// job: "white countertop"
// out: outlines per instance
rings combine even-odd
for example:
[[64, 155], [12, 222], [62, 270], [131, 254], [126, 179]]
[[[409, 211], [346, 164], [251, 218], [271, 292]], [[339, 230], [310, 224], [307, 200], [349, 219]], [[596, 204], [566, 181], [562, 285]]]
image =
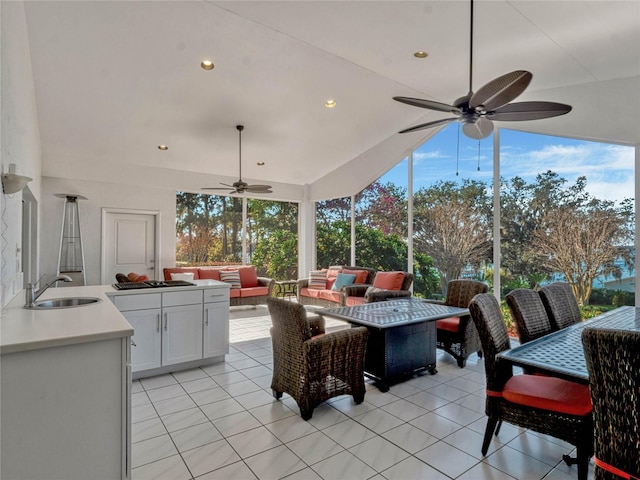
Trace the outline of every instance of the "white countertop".
[[133, 329], [108, 297], [115, 295], [133, 295], [145, 293], [155, 293], [200, 288], [229, 288], [229, 284], [212, 280], [203, 280], [193, 287], [170, 287], [129, 290], [117, 290], [111, 285], [48, 288], [38, 300], [71, 297], [96, 297], [102, 300], [98, 303], [70, 308], [54, 309], [23, 309], [25, 301], [23, 292], [16, 296], [2, 311], [0, 322], [0, 353], [3, 354], [124, 337], [133, 335]]

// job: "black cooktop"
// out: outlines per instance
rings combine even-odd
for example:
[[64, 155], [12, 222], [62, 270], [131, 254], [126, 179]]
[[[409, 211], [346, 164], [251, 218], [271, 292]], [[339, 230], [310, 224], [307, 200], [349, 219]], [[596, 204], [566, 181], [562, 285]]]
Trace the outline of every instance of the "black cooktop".
[[196, 284], [182, 280], [159, 281], [153, 280], [142, 282], [129, 282], [117, 283], [112, 285], [115, 289], [122, 290], [142, 289], [147, 288], [176, 287], [177, 286], [193, 286]]

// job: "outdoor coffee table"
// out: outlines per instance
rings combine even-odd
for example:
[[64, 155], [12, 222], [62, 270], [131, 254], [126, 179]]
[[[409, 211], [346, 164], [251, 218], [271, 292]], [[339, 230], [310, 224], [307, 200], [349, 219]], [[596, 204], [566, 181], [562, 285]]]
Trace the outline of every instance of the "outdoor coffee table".
[[406, 378], [418, 372], [426, 370], [433, 374], [437, 373], [436, 366], [436, 320], [454, 316], [462, 316], [470, 314], [468, 309], [428, 303], [416, 298], [407, 298], [371, 303], [367, 303], [355, 306], [323, 309], [314, 312], [320, 315], [344, 320], [356, 326], [366, 326], [369, 331], [365, 360], [365, 375], [375, 380], [378, 388], [383, 392], [388, 391], [389, 385]]

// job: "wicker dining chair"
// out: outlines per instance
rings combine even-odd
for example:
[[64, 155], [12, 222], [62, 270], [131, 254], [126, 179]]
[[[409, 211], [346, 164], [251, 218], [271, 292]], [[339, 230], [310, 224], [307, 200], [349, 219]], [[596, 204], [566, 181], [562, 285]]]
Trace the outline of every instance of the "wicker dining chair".
[[365, 395], [364, 362], [368, 330], [364, 327], [352, 328], [325, 334], [324, 319], [316, 315], [307, 317], [304, 306], [283, 299], [269, 298], [267, 302], [272, 321], [271, 333], [273, 349], [273, 374], [271, 387], [276, 398], [281, 399], [283, 392], [291, 395], [298, 405], [302, 419], [309, 420], [312, 416], [314, 408], [327, 399], [341, 395], [352, 395], [356, 404], [362, 403]]
[[[469, 315], [461, 317], [452, 317], [436, 321], [437, 335], [436, 333], [437, 348], [444, 350], [455, 358], [459, 367], [464, 369], [468, 356], [476, 351], [481, 357], [481, 344], [475, 327]], [[428, 301], [432, 303], [438, 303], [453, 307], [468, 308], [469, 303], [474, 296], [479, 293], [485, 293], [489, 290], [487, 285], [478, 281], [462, 279], [448, 281], [447, 292], [444, 302]]]
[[523, 344], [552, 332], [552, 328], [545, 308], [540, 296], [536, 291], [528, 289], [514, 289], [506, 295], [505, 299], [514, 320], [520, 343]]
[[591, 328], [584, 328], [582, 335], [585, 357], [589, 376], [595, 431], [595, 480], [619, 480], [623, 478], [640, 478], [640, 354], [640, 332]]
[[[513, 375], [512, 365], [500, 360], [498, 354], [511, 348], [509, 338], [497, 298], [489, 294], [478, 294], [471, 302], [469, 307], [473, 321], [478, 331], [483, 350], [487, 392], [485, 408], [488, 418], [481, 453], [486, 455], [493, 434], [498, 435], [502, 421], [561, 439], [577, 447], [578, 480], [587, 480], [589, 458], [593, 455], [593, 424], [591, 402], [588, 386], [548, 376], [528, 375]], [[566, 454], [563, 459], [568, 460]]]
[[571, 286], [565, 282], [555, 282], [542, 288], [538, 291], [548, 316], [553, 331], [559, 330], [582, 321], [580, 309], [572, 290]]

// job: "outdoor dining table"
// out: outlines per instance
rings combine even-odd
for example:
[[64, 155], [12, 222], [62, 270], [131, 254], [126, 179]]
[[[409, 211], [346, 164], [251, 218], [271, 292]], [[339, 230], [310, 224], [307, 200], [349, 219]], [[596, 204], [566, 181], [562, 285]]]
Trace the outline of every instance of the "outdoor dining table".
[[499, 359], [524, 368], [530, 371], [546, 374], [585, 384], [589, 383], [589, 377], [585, 360], [581, 335], [584, 329], [589, 328], [616, 329], [634, 331], [640, 331], [640, 308], [629, 306], [623, 306], [550, 334], [498, 354]]
[[468, 309], [429, 303], [416, 298], [403, 298], [381, 302], [367, 303], [359, 305], [317, 310], [317, 314], [347, 321], [355, 326], [366, 326], [369, 332], [365, 357], [365, 375], [375, 380], [379, 390], [385, 392], [389, 390], [389, 385], [418, 372], [426, 370], [433, 374], [437, 373], [436, 366], [436, 320], [449, 317], [469, 315]]

